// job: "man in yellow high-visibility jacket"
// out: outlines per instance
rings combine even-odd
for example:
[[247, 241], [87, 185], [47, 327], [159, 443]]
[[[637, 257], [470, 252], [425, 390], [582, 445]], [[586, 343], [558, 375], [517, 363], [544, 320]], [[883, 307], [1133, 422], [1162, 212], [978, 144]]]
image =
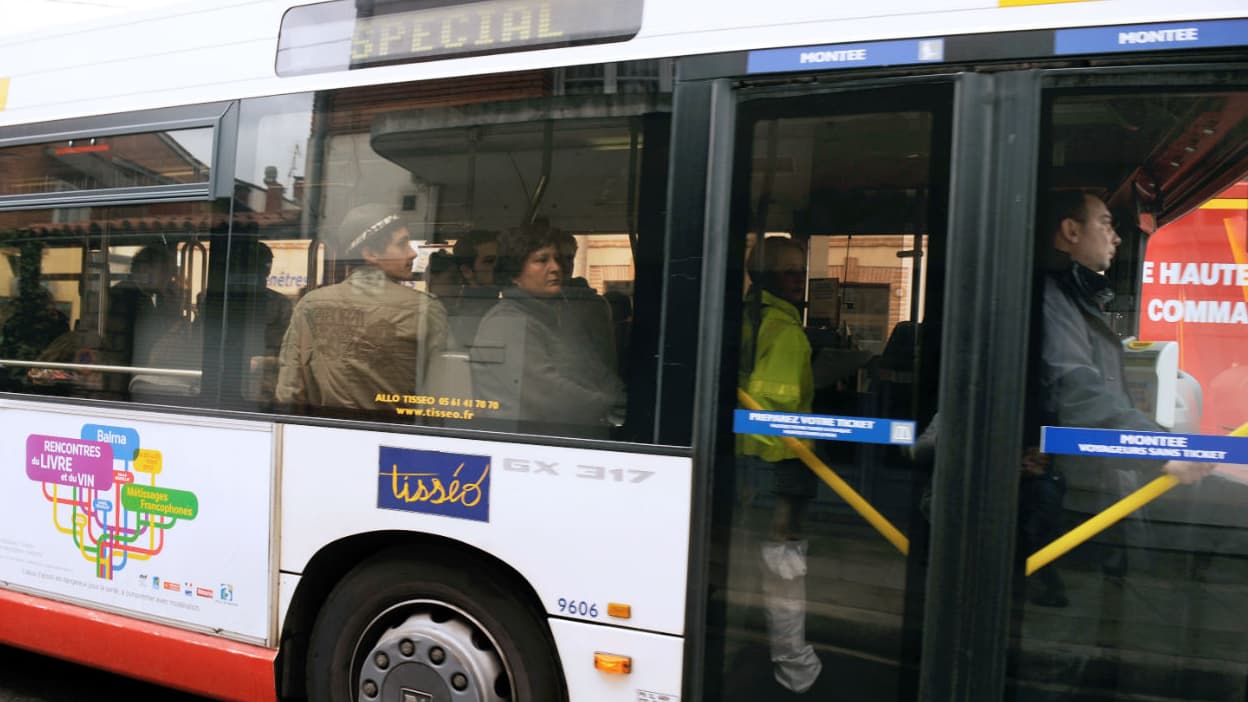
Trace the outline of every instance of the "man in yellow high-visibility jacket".
[[[736, 448], [738, 460], [744, 464], [755, 462], [772, 470], [776, 503], [768, 540], [762, 543], [762, 585], [771, 655], [777, 682], [796, 693], [808, 691], [820, 673], [821, 663], [805, 639], [805, 583], [807, 542], [800, 539], [803, 514], [816, 493], [817, 478], [778, 436], [738, 434]], [[801, 244], [791, 239], [775, 237], [758, 242], [751, 253], [748, 269], [753, 285], [745, 301], [738, 385], [765, 409], [794, 413], [810, 413], [814, 391], [810, 348], [799, 311], [804, 304], [806, 280], [806, 254]]]

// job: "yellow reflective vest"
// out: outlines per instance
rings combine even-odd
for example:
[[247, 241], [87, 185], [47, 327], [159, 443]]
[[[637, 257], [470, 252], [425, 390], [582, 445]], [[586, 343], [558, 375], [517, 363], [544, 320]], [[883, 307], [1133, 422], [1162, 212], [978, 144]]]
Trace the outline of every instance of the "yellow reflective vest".
[[[765, 409], [785, 412], [808, 413], [812, 410], [813, 380], [811, 365], [811, 347], [802, 326], [800, 314], [794, 305], [763, 290], [760, 303], [747, 298], [742, 331], [738, 385]], [[738, 434], [735, 448], [739, 455], [756, 456], [771, 463], [797, 457], [778, 436]], [[757, 334], [752, 311], [755, 307], [759, 308]], [[802, 440], [808, 447], [813, 443], [808, 440]]]

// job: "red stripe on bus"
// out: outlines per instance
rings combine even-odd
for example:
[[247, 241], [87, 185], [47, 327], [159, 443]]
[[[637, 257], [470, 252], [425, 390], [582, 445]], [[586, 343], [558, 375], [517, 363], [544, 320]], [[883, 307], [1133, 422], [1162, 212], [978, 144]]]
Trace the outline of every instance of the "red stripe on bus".
[[17, 593], [0, 590], [0, 642], [43, 654], [193, 693], [231, 700], [276, 700], [275, 669], [276, 650]]

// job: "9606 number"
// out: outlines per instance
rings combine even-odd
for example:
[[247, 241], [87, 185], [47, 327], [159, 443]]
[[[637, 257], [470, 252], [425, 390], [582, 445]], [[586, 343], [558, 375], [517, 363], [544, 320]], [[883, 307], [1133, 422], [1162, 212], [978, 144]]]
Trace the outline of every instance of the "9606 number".
[[597, 605], [583, 600], [571, 600], [564, 598], [560, 598], [557, 602], [560, 613], [583, 617], [598, 618], [599, 614]]

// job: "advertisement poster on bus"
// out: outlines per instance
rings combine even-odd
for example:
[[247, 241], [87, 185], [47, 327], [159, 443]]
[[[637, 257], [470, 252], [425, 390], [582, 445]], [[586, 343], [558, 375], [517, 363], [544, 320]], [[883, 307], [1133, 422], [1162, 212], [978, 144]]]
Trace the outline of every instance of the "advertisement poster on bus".
[[1202, 389], [1203, 401], [1200, 431], [1209, 434], [1226, 434], [1248, 421], [1248, 182], [1240, 182], [1173, 223], [1163, 227], [1150, 238], [1142, 278], [1142, 296], [1140, 310], [1140, 339], [1148, 341], [1179, 341], [1180, 368], [1195, 377]]
[[244, 640], [263, 642], [269, 637], [270, 588], [269, 584], [272, 434], [262, 427], [202, 421], [191, 423], [139, 421], [133, 413], [86, 415], [31, 410], [7, 403], [0, 406], [0, 486], [4, 507], [0, 512], [0, 579], [31, 591], [128, 614], [212, 630]]

